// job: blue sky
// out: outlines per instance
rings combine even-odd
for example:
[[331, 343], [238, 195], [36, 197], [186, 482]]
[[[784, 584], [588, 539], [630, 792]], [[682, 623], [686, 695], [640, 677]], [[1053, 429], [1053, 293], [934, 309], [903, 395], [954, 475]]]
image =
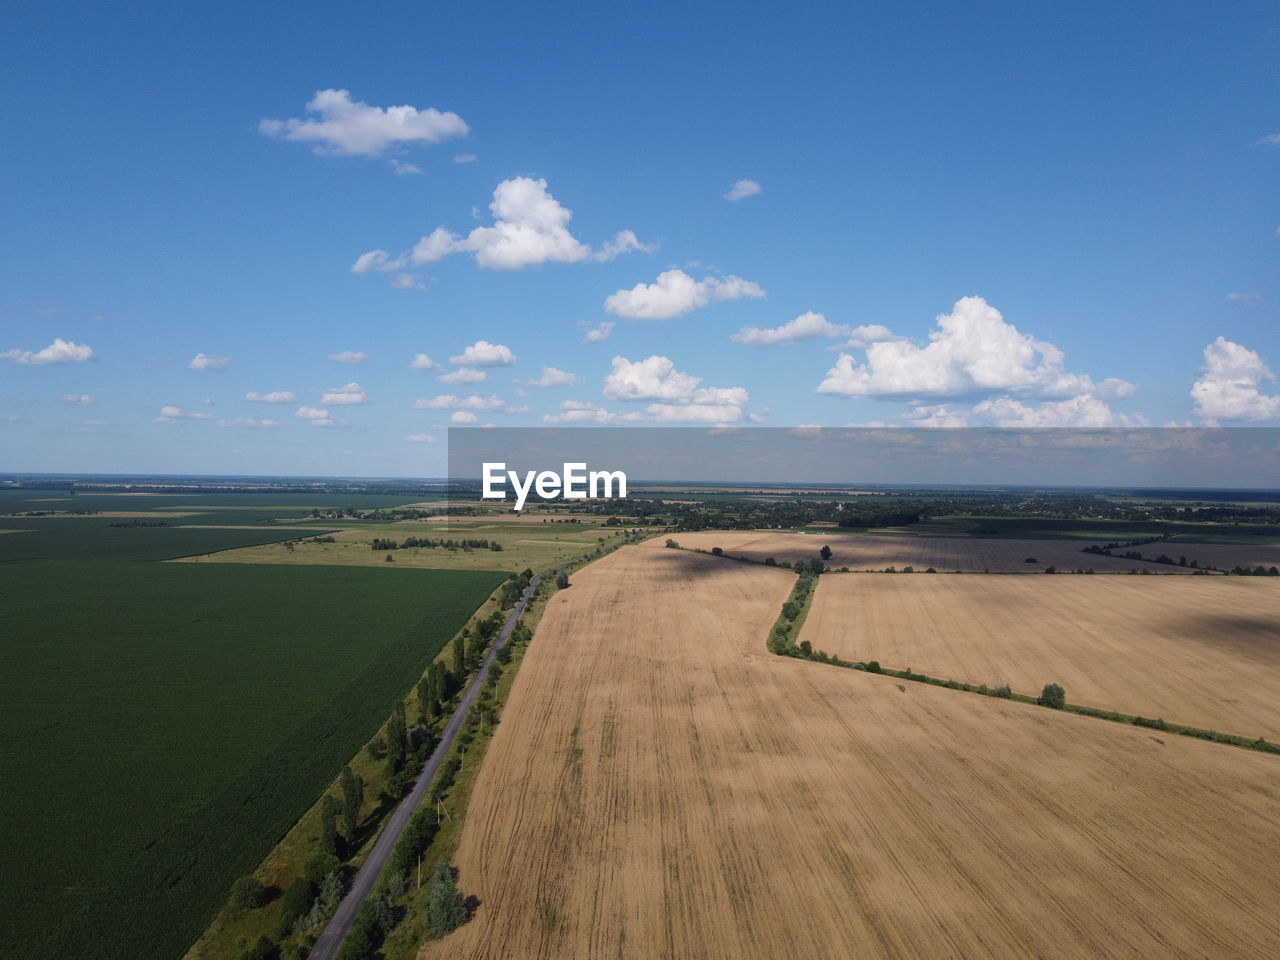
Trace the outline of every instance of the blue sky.
[[379, 11], [297, 4], [184, 6], [14, 3], [0, 38], [0, 214], [0, 470], [439, 475], [449, 424], [975, 425], [1278, 424], [1280, 200], [1280, 13], [1272, 3], [1192, 4], [780, 5], [469, 4]]

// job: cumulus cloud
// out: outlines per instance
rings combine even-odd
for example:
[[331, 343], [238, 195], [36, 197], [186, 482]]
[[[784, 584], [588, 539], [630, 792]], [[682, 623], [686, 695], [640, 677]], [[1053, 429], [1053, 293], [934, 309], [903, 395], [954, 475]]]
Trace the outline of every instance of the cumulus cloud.
[[620, 289], [605, 300], [604, 309], [609, 313], [631, 319], [666, 319], [686, 314], [713, 301], [719, 301], [765, 297], [765, 291], [755, 283], [733, 276], [722, 278], [708, 276], [699, 282], [679, 268], [661, 273], [653, 284], [639, 283], [630, 290]]
[[597, 251], [575, 238], [568, 228], [573, 213], [549, 193], [546, 180], [518, 177], [500, 183], [495, 189], [489, 208], [494, 216], [494, 224], [475, 228], [463, 238], [442, 226], [422, 237], [414, 247], [394, 258], [384, 249], [371, 250], [358, 257], [351, 269], [354, 273], [401, 270], [434, 262], [456, 253], [471, 253], [479, 266], [493, 269], [516, 270], [549, 262], [568, 263], [611, 260], [629, 251], [651, 249], [639, 241], [633, 231], [623, 230]]
[[735, 203], [747, 198], [762, 193], [762, 187], [758, 182], [748, 179], [740, 179], [734, 183], [724, 195], [725, 199]]
[[1275, 380], [1275, 376], [1257, 352], [1220, 336], [1204, 348], [1204, 364], [1201, 374], [1191, 387], [1190, 394], [1195, 403], [1195, 414], [1212, 421], [1260, 421], [1280, 417], [1280, 395], [1262, 393], [1260, 388], [1263, 383]]
[[436, 377], [439, 382], [451, 385], [458, 385], [473, 384], [486, 381], [490, 378], [487, 372], [471, 367], [463, 367]]
[[518, 357], [505, 345], [491, 343], [482, 339], [465, 349], [462, 354], [450, 358], [450, 362], [455, 365], [481, 367], [508, 366], [515, 364]]
[[21, 365], [48, 365], [88, 361], [93, 355], [93, 350], [87, 345], [55, 338], [52, 344], [40, 351], [32, 351], [13, 349], [0, 353], [0, 357]]
[[464, 397], [444, 393], [433, 398], [421, 398], [415, 401], [414, 408], [433, 410], [455, 409], [507, 413], [520, 413], [527, 412], [528, 407], [512, 407], [494, 393], [486, 396], [472, 394]]
[[1115, 378], [1096, 383], [1088, 375], [1065, 372], [1063, 352], [1055, 346], [1020, 332], [981, 297], [966, 297], [956, 303], [951, 314], [940, 315], [929, 343], [922, 347], [906, 340], [882, 340], [866, 345], [866, 363], [860, 364], [844, 352], [819, 386], [817, 392], [849, 397], [952, 397], [999, 393], [1044, 398], [1058, 398], [1091, 394], [1107, 399], [1131, 394], [1133, 385]]
[[313, 144], [318, 154], [378, 156], [394, 145], [419, 143], [432, 144], [467, 135], [468, 125], [456, 113], [439, 111], [434, 108], [419, 109], [408, 105], [379, 108], [353, 99], [347, 90], [327, 89], [319, 91], [306, 105], [306, 112], [317, 116], [282, 120], [265, 118], [260, 121], [259, 130], [264, 135]]
[[431, 370], [437, 366], [436, 362], [424, 353], [417, 353], [408, 366], [414, 370]]
[[269, 418], [260, 418], [251, 416], [223, 419], [217, 420], [218, 426], [228, 428], [255, 429], [271, 429], [279, 426], [279, 421]]
[[95, 399], [89, 394], [66, 393], [61, 398], [61, 402], [71, 405], [87, 406], [95, 404]]
[[368, 399], [366, 392], [357, 382], [351, 382], [341, 387], [331, 389], [323, 393], [321, 403], [328, 405], [357, 405], [367, 403]]
[[424, 433], [419, 433], [406, 436], [404, 439], [405, 442], [414, 443], [432, 443], [436, 442], [436, 437], [432, 435]]
[[[567, 400], [561, 403], [560, 413], [544, 415], [543, 420], [550, 423], [613, 423], [626, 418], [590, 402]], [[638, 416], [633, 414], [628, 419], [638, 419]]]
[[545, 388], [574, 386], [577, 381], [576, 375], [551, 366], [544, 365], [538, 378], [526, 381], [527, 386]]
[[1274, 133], [1260, 138], [1257, 142], [1264, 145], [1280, 145], [1280, 133]]
[[203, 353], [198, 353], [190, 362], [188, 366], [190, 370], [205, 371], [219, 371], [224, 369], [231, 363], [231, 358], [227, 356], [210, 355]]
[[328, 358], [332, 361], [350, 364], [364, 364], [368, 359], [367, 353], [347, 350], [336, 353], [330, 354]]
[[210, 420], [215, 419], [209, 414], [199, 413], [186, 410], [176, 405], [166, 405], [161, 408], [159, 415], [152, 420], [158, 423], [174, 423], [184, 420]]
[[1230, 292], [1226, 294], [1224, 299], [1228, 302], [1233, 302], [1240, 303], [1246, 307], [1254, 307], [1260, 304], [1264, 299], [1262, 295], [1258, 290], [1246, 292]]
[[1050, 401], [1037, 405], [1028, 405], [1008, 397], [984, 401], [974, 406], [969, 423], [976, 425], [986, 425], [1009, 428], [1079, 427], [1094, 428], [1129, 426], [1135, 427], [1148, 425], [1144, 417], [1127, 415], [1116, 412], [1103, 400], [1093, 394], [1082, 394], [1059, 401]]
[[669, 357], [653, 356], [634, 362], [617, 355], [612, 362], [612, 371], [605, 379], [603, 392], [606, 397], [626, 401], [656, 401], [645, 407], [645, 418], [660, 421], [727, 422], [741, 419], [749, 395], [742, 387], [701, 387], [701, 378], [677, 370]]
[[453, 158], [453, 162], [457, 164], [468, 164], [474, 162], [478, 159], [477, 155], [473, 153], [461, 153], [455, 155]]
[[893, 334], [886, 326], [877, 324], [855, 326], [849, 333], [850, 338], [847, 342], [839, 347], [827, 349], [846, 349], [865, 350], [871, 343], [904, 341], [908, 338]]
[[396, 158], [391, 158], [389, 163], [396, 175], [400, 176], [407, 175], [420, 175], [423, 171], [415, 164], [408, 162], [402, 161]]
[[832, 338], [850, 335], [851, 330], [848, 326], [832, 324], [821, 313], [807, 312], [776, 328], [763, 328], [748, 326], [731, 335], [730, 339], [735, 342], [754, 347], [768, 347], [790, 345], [818, 338]]
[[390, 284], [393, 288], [404, 290], [426, 292], [427, 288], [422, 282], [410, 274], [404, 273], [399, 273], [392, 277]]
[[245, 396], [245, 401], [275, 404], [284, 403], [292, 403], [296, 401], [296, 395], [289, 391], [272, 391], [264, 394], [256, 391], [248, 391]]
[[451, 414], [450, 419], [451, 423], [463, 425], [472, 424], [478, 422], [478, 417], [473, 413], [466, 411], [459, 410]]
[[306, 420], [314, 427], [331, 427], [339, 425], [342, 421], [331, 416], [330, 411], [302, 404], [295, 413], [295, 418]]
[[583, 343], [598, 343], [609, 339], [615, 326], [615, 321], [602, 321], [600, 323], [586, 327], [583, 338]]

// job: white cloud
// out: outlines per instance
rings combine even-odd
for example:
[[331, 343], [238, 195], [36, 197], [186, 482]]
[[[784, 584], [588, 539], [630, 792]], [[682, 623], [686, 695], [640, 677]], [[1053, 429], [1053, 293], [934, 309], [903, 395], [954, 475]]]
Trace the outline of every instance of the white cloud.
[[1210, 420], [1257, 421], [1280, 417], [1280, 395], [1261, 393], [1260, 384], [1274, 380], [1275, 376], [1257, 352], [1220, 336], [1204, 348], [1204, 366], [1199, 378], [1191, 385], [1190, 394], [1195, 402], [1195, 414]]
[[516, 270], [549, 262], [574, 263], [589, 260], [610, 260], [628, 251], [651, 249], [639, 241], [632, 231], [624, 230], [596, 251], [573, 236], [568, 227], [573, 212], [560, 204], [547, 190], [547, 181], [518, 177], [499, 183], [489, 207], [495, 219], [491, 226], [476, 227], [465, 237], [460, 237], [442, 226], [422, 237], [412, 249], [393, 259], [386, 250], [376, 249], [362, 254], [351, 267], [352, 272], [391, 271], [434, 262], [455, 253], [471, 253], [479, 266], [493, 269]]
[[456, 424], [473, 424], [478, 421], [478, 417], [473, 413], [465, 411], [456, 411], [450, 415], [450, 422]]
[[538, 378], [526, 381], [528, 386], [545, 388], [574, 386], [578, 381], [575, 374], [561, 370], [552, 366], [543, 365], [541, 374]]
[[166, 405], [161, 408], [160, 414], [152, 420], [158, 423], [173, 423], [183, 420], [210, 420], [215, 419], [209, 414], [199, 413], [188, 411], [176, 405]]
[[747, 391], [740, 387], [700, 387], [701, 378], [678, 371], [670, 359], [663, 356], [651, 356], [643, 360], [634, 362], [617, 355], [612, 362], [612, 372], [605, 378], [603, 392], [606, 397], [627, 401], [659, 401], [646, 406], [645, 418], [662, 421], [728, 422], [740, 419], [749, 397]]
[[832, 324], [821, 313], [807, 312], [776, 328], [746, 327], [731, 335], [730, 339], [735, 342], [755, 347], [766, 347], [790, 345], [818, 338], [832, 338], [850, 335], [851, 331], [848, 326]]
[[593, 403], [580, 401], [567, 400], [561, 403], [560, 414], [544, 414], [543, 421], [551, 423], [609, 423], [616, 422], [623, 418]]
[[609, 339], [615, 326], [615, 321], [603, 321], [595, 325], [586, 327], [582, 343], [598, 343]]
[[505, 366], [513, 365], [517, 360], [516, 355], [505, 345], [491, 343], [482, 339], [465, 349], [462, 354], [450, 358], [450, 362], [455, 365], [460, 365], [482, 367]]
[[308, 113], [317, 114], [318, 118], [280, 120], [265, 118], [259, 123], [259, 131], [265, 135], [296, 141], [315, 143], [315, 152], [325, 154], [377, 156], [396, 144], [419, 143], [431, 144], [466, 135], [469, 131], [467, 124], [457, 114], [429, 108], [421, 110], [407, 105], [384, 108], [374, 107], [362, 101], [353, 101], [348, 90], [327, 89], [318, 91], [305, 108]]
[[414, 443], [432, 443], [436, 442], [436, 437], [432, 435], [424, 433], [419, 433], [406, 436], [404, 439], [405, 442]]
[[1268, 135], [1261, 138], [1257, 141], [1259, 144], [1272, 145], [1280, 145], [1280, 133], [1277, 133]]
[[1082, 427], [1093, 428], [1129, 426], [1145, 426], [1147, 422], [1143, 417], [1120, 414], [1112, 410], [1105, 401], [1092, 394], [1082, 394], [1065, 400], [1044, 402], [1038, 406], [1030, 406], [1008, 397], [984, 401], [974, 406], [970, 423], [974, 425], [987, 425], [1008, 428]]
[[819, 386], [817, 392], [850, 397], [950, 397], [996, 393], [1047, 398], [1059, 398], [1090, 394], [1106, 399], [1132, 394], [1134, 385], [1112, 378], [1096, 384], [1089, 375], [1065, 373], [1063, 352], [1055, 346], [1021, 333], [980, 297], [967, 297], [957, 302], [951, 314], [939, 316], [929, 344], [921, 348], [908, 341], [883, 340], [866, 345], [867, 362], [860, 364], [844, 352]]
[[418, 291], [425, 292], [428, 288], [420, 281], [410, 274], [404, 273], [398, 273], [391, 278], [390, 285], [394, 288], [404, 290]]
[[1264, 299], [1262, 295], [1258, 290], [1247, 292], [1230, 292], [1226, 294], [1224, 299], [1228, 302], [1237, 302], [1242, 304], [1247, 307], [1254, 307], [1260, 304]]
[[269, 418], [260, 418], [252, 417], [241, 417], [217, 420], [218, 426], [229, 428], [258, 429], [271, 429], [279, 426], [279, 421]]
[[368, 359], [367, 353], [347, 350], [341, 352], [330, 354], [328, 358], [332, 361], [350, 364], [364, 364]]
[[71, 405], [87, 406], [95, 404], [95, 400], [90, 394], [84, 394], [66, 393], [61, 398], [61, 402]]
[[447, 409], [462, 409], [476, 411], [493, 411], [507, 413], [524, 412], [526, 408], [511, 407], [495, 394], [483, 396], [477, 394], [461, 397], [450, 394], [445, 394], [430, 398], [421, 398], [414, 402], [414, 409], [442, 410]]
[[34, 352], [17, 349], [13, 349], [0, 353], [0, 357], [22, 365], [48, 365], [86, 361], [93, 357], [93, 350], [87, 345], [55, 338], [52, 344], [42, 350]]
[[736, 203], [748, 197], [760, 194], [763, 189], [758, 182], [748, 179], [740, 179], [734, 183], [724, 195], [725, 199]]
[[409, 365], [412, 370], [429, 370], [434, 368], [438, 365], [426, 353], [417, 353]]
[[210, 355], [200, 352], [189, 363], [189, 369], [200, 371], [204, 370], [217, 371], [225, 369], [231, 363], [231, 358], [227, 356]]
[[904, 341], [908, 338], [893, 334], [886, 326], [878, 324], [869, 324], [855, 327], [849, 332], [850, 338], [847, 342], [839, 347], [829, 348], [827, 349], [846, 349], [865, 350], [871, 343]]
[[450, 385], [460, 385], [473, 384], [486, 381], [490, 378], [487, 372], [470, 367], [463, 367], [437, 377], [437, 381]]
[[453, 162], [457, 164], [467, 164], [475, 162], [478, 158], [476, 154], [472, 153], [461, 153], [453, 156]]
[[707, 277], [698, 282], [679, 268], [662, 272], [653, 284], [640, 283], [629, 290], [622, 289], [609, 296], [604, 303], [605, 312], [632, 319], [666, 319], [682, 315], [713, 301], [766, 297], [765, 291], [755, 283], [733, 276], [723, 278]]
[[423, 171], [417, 165], [409, 162], [402, 161], [396, 158], [391, 158], [389, 162], [390, 165], [397, 176], [412, 175], [420, 175]]
[[368, 398], [364, 389], [355, 381], [338, 388], [334, 388], [323, 393], [321, 403], [328, 405], [353, 405], [364, 404], [368, 402]]
[[331, 427], [339, 425], [342, 421], [332, 417], [328, 410], [302, 405], [295, 413], [295, 417], [308, 421], [312, 426], [321, 427]]
[[274, 391], [263, 394], [256, 391], [249, 391], [245, 396], [245, 401], [274, 404], [285, 403], [292, 403], [296, 401], [296, 395], [289, 391]]

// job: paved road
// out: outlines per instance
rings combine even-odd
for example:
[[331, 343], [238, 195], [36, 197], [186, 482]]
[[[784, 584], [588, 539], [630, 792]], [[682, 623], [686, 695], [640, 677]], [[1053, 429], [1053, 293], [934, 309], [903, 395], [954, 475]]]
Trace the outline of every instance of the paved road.
[[507, 643], [516, 622], [523, 613], [532, 594], [543, 578], [540, 574], [533, 578], [506, 621], [476, 674], [447, 724], [439, 742], [431, 754], [409, 793], [392, 813], [369, 855], [358, 871], [351, 887], [309, 954], [309, 960], [333, 960], [350, 928], [360, 906], [373, 890], [378, 877], [454, 741], [471, 706], [479, 693], [498, 650]]

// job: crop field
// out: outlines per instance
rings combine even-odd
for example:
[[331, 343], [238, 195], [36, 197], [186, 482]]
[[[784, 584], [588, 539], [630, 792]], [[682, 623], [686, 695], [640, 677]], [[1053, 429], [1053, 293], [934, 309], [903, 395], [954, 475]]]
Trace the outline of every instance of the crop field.
[[1280, 765], [1275, 757], [1008, 702], [767, 654], [763, 641], [795, 578], [783, 571], [664, 549], [660, 541], [622, 549], [580, 571], [547, 606], [479, 775], [457, 852], [460, 887], [481, 901], [473, 921], [443, 940], [425, 945], [420, 958], [524, 958], [1029, 957], [1230, 957], [1275, 955], [1280, 949], [1280, 880], [1273, 866], [1280, 846]]
[[490, 572], [151, 563], [110, 560], [8, 562], [2, 568], [5, 598], [0, 617], [0, 802], [6, 812], [0, 875], [0, 925], [5, 931], [5, 955], [34, 960], [91, 956], [105, 960], [160, 960], [181, 955], [225, 899], [231, 880], [253, 868], [374, 731], [431, 658], [505, 576]]
[[[334, 543], [265, 544], [221, 551], [208, 556], [190, 556], [190, 562], [251, 563], [306, 565], [381, 565], [432, 569], [539, 570], [562, 563], [595, 547], [600, 537], [606, 541], [621, 534], [621, 528], [597, 526], [590, 523], [534, 523], [531, 518], [522, 519], [496, 515], [491, 518], [408, 520], [391, 523], [361, 522], [336, 532], [317, 529], [315, 533], [331, 533]], [[442, 547], [415, 547], [390, 551], [372, 550], [373, 539], [391, 539], [401, 544], [410, 537], [434, 540], [484, 540], [501, 544], [500, 552], [484, 548], [448, 550]], [[295, 528], [290, 536], [312, 538], [313, 531]], [[332, 526], [347, 521], [317, 522]]]
[[1190, 523], [1156, 520], [1065, 519], [1030, 517], [955, 517], [941, 521], [964, 525], [973, 524], [981, 535], [1019, 539], [1075, 539], [1103, 541], [1137, 539], [1160, 536], [1190, 535], [1202, 542], [1227, 542], [1280, 543], [1280, 526], [1262, 524]]
[[[71, 496], [60, 490], [10, 489], [0, 491], [0, 514], [36, 511], [159, 511], [200, 512], [219, 509], [243, 511], [261, 517], [301, 516], [316, 508], [348, 508], [367, 510], [404, 505], [421, 497], [374, 494], [349, 494], [340, 492], [308, 493], [193, 493], [170, 494], [150, 493], [81, 493]], [[420, 505], [432, 507], [439, 505], [432, 501]]]
[[1280, 583], [1267, 578], [1199, 577], [1189, 580], [1141, 578], [909, 577], [823, 577], [799, 638], [848, 660], [877, 660], [885, 667], [992, 687], [1007, 683], [1017, 693], [1037, 695], [1046, 682], [1061, 683], [1073, 703], [1275, 741], [1280, 738]]
[[[802, 534], [761, 531], [706, 531], [671, 535], [683, 547], [706, 550], [719, 546], [728, 554], [761, 561], [772, 555], [778, 562], [817, 558], [824, 544], [833, 550], [828, 564], [836, 569], [846, 566], [855, 571], [910, 567], [921, 573], [931, 567], [940, 572], [1042, 573], [1051, 564], [1060, 572], [1094, 569], [1096, 573], [1127, 573], [1132, 569], [1148, 569], [1152, 573], [1191, 573], [1190, 569], [1081, 552], [1086, 543], [1058, 540], [1005, 540], [958, 537], [921, 537], [872, 534]], [[1170, 550], [1158, 543], [1136, 548], [1153, 557]], [[1236, 551], [1248, 551], [1248, 547], [1235, 547]]]
[[[332, 533], [334, 527], [317, 525], [301, 530], [284, 526], [247, 527], [241, 526], [119, 526], [124, 520], [90, 516], [84, 517], [23, 518], [0, 518], [0, 528], [11, 534], [0, 538], [0, 562], [42, 559], [66, 559], [115, 558], [133, 560], [162, 560], [209, 553], [248, 545], [278, 542], [298, 537]], [[188, 522], [172, 520], [171, 524]]]

